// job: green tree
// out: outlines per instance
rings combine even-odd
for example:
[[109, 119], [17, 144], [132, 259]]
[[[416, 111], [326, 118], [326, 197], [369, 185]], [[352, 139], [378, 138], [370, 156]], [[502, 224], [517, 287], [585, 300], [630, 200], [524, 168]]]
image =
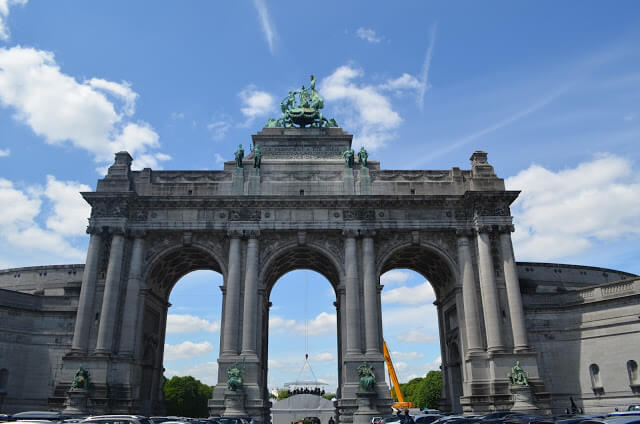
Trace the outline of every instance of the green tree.
[[291, 396], [289, 390], [283, 390], [278, 392], [278, 396], [277, 399], [278, 401], [281, 400], [285, 399]]
[[209, 386], [190, 376], [181, 377], [175, 376], [169, 380], [165, 380], [163, 388], [166, 406], [168, 415], [195, 417], [208, 417], [208, 400], [212, 397], [213, 387]]
[[[401, 383], [400, 388], [403, 394], [405, 401], [413, 402], [416, 407], [422, 409], [426, 407], [435, 409], [438, 407], [440, 399], [440, 393], [442, 385], [442, 377], [440, 371], [429, 371], [425, 377], [414, 378], [407, 383]], [[397, 399], [394, 392], [394, 399]]]
[[322, 397], [328, 400], [331, 400], [336, 397], [336, 394], [334, 393], [325, 393]]

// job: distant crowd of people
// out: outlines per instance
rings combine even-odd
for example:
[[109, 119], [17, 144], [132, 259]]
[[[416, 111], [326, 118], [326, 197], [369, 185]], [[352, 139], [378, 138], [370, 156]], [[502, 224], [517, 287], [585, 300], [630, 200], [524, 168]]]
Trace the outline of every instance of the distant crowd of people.
[[291, 395], [306, 394], [311, 394], [315, 395], [322, 396], [325, 394], [325, 390], [323, 389], [318, 388], [318, 387], [310, 389], [307, 387], [303, 388], [299, 388], [291, 389], [289, 391]]

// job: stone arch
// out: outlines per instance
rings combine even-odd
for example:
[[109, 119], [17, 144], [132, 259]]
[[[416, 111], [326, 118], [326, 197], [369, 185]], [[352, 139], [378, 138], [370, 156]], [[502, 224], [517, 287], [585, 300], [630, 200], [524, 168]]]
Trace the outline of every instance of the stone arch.
[[225, 281], [227, 276], [226, 262], [222, 260], [219, 253], [212, 250], [206, 246], [195, 243], [188, 246], [180, 245], [170, 245], [161, 250], [151, 257], [148, 264], [143, 272], [143, 281], [147, 282], [148, 287], [164, 295], [167, 299], [173, 286], [185, 275], [196, 270], [210, 270], [222, 274]]
[[432, 285], [437, 296], [439, 296], [447, 283], [452, 284], [456, 284], [459, 280], [458, 272], [455, 260], [449, 256], [449, 254], [440, 247], [434, 244], [427, 242], [422, 242], [418, 244], [406, 242], [397, 244], [389, 249], [380, 259], [377, 266], [377, 275], [378, 277], [388, 271], [394, 269], [403, 268], [410, 269], [423, 275]]
[[343, 270], [338, 258], [330, 251], [321, 246], [310, 244], [300, 245], [295, 242], [290, 242], [270, 255], [265, 261], [261, 273], [260, 278], [266, 291], [266, 299], [268, 299], [271, 291], [278, 279], [288, 272], [298, 269], [307, 269], [315, 271], [324, 276], [330, 283], [335, 290], [340, 284], [343, 274]]

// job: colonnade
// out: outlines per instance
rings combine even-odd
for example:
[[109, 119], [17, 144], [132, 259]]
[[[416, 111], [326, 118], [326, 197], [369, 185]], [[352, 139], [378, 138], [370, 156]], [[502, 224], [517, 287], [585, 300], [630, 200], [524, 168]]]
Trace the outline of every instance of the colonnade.
[[[502, 351], [506, 349], [498, 295], [496, 283], [494, 263], [491, 253], [490, 232], [494, 229], [490, 226], [478, 226], [475, 231], [463, 230], [457, 232], [458, 263], [461, 282], [467, 347], [468, 353], [475, 353], [484, 351], [479, 315], [479, 306], [472, 260], [472, 248], [471, 243], [475, 243], [477, 248], [477, 260], [484, 325], [486, 337], [486, 351], [491, 352]], [[515, 351], [528, 349], [528, 345], [523, 307], [515, 260], [513, 254], [511, 236], [512, 226], [498, 226], [501, 263], [496, 265], [501, 266], [505, 281], [509, 314]]]

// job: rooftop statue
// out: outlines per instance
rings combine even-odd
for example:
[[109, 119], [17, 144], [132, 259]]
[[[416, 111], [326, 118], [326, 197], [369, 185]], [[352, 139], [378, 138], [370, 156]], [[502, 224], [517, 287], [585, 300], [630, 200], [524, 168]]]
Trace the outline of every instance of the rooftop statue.
[[282, 115], [279, 119], [270, 118], [264, 126], [268, 128], [289, 128], [297, 125], [302, 128], [307, 126], [319, 128], [322, 127], [339, 127], [335, 119], [328, 119], [322, 116], [321, 110], [324, 106], [323, 99], [315, 89], [316, 78], [311, 74], [311, 83], [308, 89], [303, 86], [300, 90], [290, 91], [282, 101], [281, 106]]

